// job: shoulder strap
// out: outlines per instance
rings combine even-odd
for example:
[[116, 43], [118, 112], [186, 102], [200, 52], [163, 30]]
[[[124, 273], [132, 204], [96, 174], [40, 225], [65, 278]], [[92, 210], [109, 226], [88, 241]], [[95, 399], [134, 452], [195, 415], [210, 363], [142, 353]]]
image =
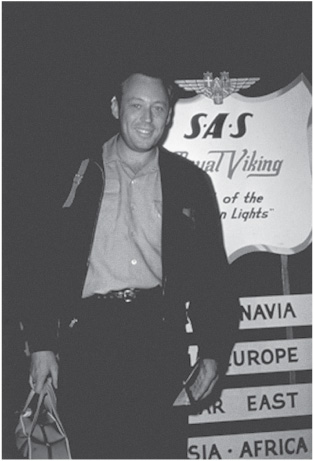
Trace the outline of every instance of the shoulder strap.
[[79, 186], [82, 181], [90, 159], [86, 159], [81, 162], [78, 172], [75, 174], [70, 192], [66, 200], [63, 205], [63, 208], [67, 208], [71, 206], [74, 200], [76, 192], [77, 187]]

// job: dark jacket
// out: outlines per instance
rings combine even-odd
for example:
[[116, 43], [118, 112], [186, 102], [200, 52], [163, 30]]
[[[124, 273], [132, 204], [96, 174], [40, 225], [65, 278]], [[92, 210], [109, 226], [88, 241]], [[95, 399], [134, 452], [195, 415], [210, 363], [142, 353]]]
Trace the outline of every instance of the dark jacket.
[[[159, 159], [161, 175], [163, 206], [162, 246], [163, 282], [166, 310], [166, 321], [176, 327], [186, 324], [186, 302], [190, 302], [188, 314], [193, 326], [193, 343], [199, 346], [200, 356], [214, 358], [222, 363], [228, 359], [234, 340], [239, 318], [238, 301], [235, 295], [223, 244], [220, 218], [214, 190], [208, 175], [198, 168], [191, 162], [161, 148]], [[44, 270], [40, 275], [41, 280], [37, 283], [36, 302], [28, 323], [29, 339], [31, 350], [56, 350], [56, 319], [62, 316], [80, 302], [82, 290], [87, 270], [87, 262], [91, 248], [98, 214], [105, 183], [105, 176], [101, 155], [89, 161], [82, 183], [77, 187], [75, 197], [71, 206], [63, 208], [50, 217], [46, 226], [46, 239], [42, 253]]]

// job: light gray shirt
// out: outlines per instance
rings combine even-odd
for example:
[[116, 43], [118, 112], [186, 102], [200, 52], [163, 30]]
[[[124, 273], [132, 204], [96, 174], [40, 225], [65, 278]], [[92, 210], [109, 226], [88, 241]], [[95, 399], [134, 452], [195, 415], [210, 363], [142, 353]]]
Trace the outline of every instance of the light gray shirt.
[[96, 293], [104, 294], [112, 290], [120, 290], [126, 288], [151, 288], [162, 283], [161, 239], [162, 213], [162, 197], [160, 173], [158, 161], [158, 148], [154, 157], [139, 171], [135, 174], [119, 156], [117, 145], [117, 135], [103, 145], [103, 158], [106, 180], [104, 194], [102, 200], [92, 248], [88, 264], [88, 269], [82, 295], [83, 299]]

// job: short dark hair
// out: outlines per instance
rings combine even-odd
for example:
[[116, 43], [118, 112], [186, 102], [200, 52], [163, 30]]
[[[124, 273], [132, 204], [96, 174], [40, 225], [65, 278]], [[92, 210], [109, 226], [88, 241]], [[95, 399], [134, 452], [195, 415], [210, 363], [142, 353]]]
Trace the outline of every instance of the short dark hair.
[[174, 85], [173, 81], [166, 75], [155, 69], [142, 67], [138, 67], [131, 70], [121, 75], [115, 90], [115, 95], [119, 105], [121, 104], [123, 89], [124, 85], [128, 78], [135, 74], [139, 74], [144, 75], [148, 77], [155, 78], [161, 80], [165, 88], [168, 95], [169, 103], [169, 107], [172, 108], [175, 103], [175, 96]]

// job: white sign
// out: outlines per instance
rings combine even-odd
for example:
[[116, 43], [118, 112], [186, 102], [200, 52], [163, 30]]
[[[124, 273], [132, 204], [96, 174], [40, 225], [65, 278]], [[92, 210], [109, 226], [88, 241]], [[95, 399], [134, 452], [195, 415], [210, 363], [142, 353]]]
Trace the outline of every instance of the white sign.
[[312, 443], [311, 432], [310, 428], [302, 430], [260, 433], [204, 437], [189, 438], [188, 442], [188, 459], [250, 459], [254, 458], [269, 459], [312, 459], [312, 451], [311, 447]]
[[312, 294], [302, 294], [300, 295], [250, 297], [240, 298], [241, 310], [241, 314], [240, 329], [251, 329], [277, 327], [298, 326], [308, 326], [312, 324]]
[[311, 399], [312, 395], [311, 391], [312, 387], [311, 384], [300, 384], [292, 385], [287, 385], [230, 389], [224, 389], [220, 398], [215, 404], [204, 410], [200, 415], [189, 415], [189, 424], [213, 423], [227, 421], [238, 421], [242, 420], [285, 417], [311, 415], [312, 406]]
[[224, 232], [226, 250], [230, 263], [241, 255], [254, 251], [269, 251], [281, 254], [293, 254], [306, 248], [311, 240], [311, 185], [310, 162], [311, 148], [309, 144], [310, 129], [309, 120], [311, 105], [311, 96], [308, 83], [302, 75], [287, 87], [275, 93], [262, 97], [250, 98], [234, 93], [224, 100], [223, 105], [216, 105], [202, 94], [193, 98], [179, 100], [175, 108], [174, 121], [164, 145], [165, 148], [189, 159], [209, 174], [212, 179], [216, 190]]
[[230, 365], [227, 374], [232, 375], [259, 373], [278, 372], [294, 370], [311, 370], [312, 366], [311, 359], [312, 346], [310, 338], [305, 339], [277, 340], [272, 341], [250, 342], [236, 343], [230, 357]]

